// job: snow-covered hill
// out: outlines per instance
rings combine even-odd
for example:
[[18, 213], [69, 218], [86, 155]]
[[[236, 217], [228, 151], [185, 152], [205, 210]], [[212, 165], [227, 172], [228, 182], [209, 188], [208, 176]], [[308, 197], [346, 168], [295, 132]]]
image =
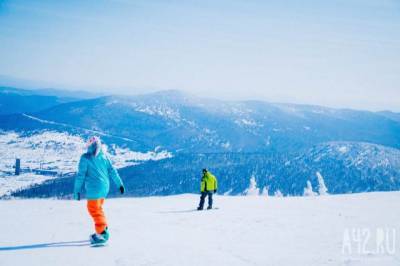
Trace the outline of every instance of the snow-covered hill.
[[[44, 175], [29, 172], [31, 169], [53, 171], [58, 174], [75, 173], [80, 155], [85, 151], [85, 142], [82, 136], [50, 131], [43, 131], [32, 134], [23, 134], [9, 131], [5, 132], [0, 132], [0, 196], [4, 195], [12, 191], [45, 181], [57, 177], [50, 175]], [[108, 146], [104, 146], [115, 166], [119, 168], [133, 165], [150, 160], [158, 160], [171, 157], [170, 153], [164, 150], [159, 150], [144, 152], [138, 152], [112, 144]], [[16, 157], [21, 159], [21, 166], [26, 172], [20, 176], [13, 175]]]
[[344, 195], [338, 196], [277, 198], [271, 197], [235, 197], [217, 196], [215, 202], [218, 210], [198, 212], [193, 210], [198, 202], [198, 195], [184, 195], [165, 197], [119, 199], [106, 200], [105, 210], [108, 217], [111, 234], [109, 246], [101, 248], [91, 248], [86, 241], [88, 236], [92, 231], [92, 225], [87, 213], [85, 202], [46, 200], [20, 200], [0, 201], [0, 227], [2, 231], [0, 239], [0, 266], [26, 265], [36, 266], [56, 265], [60, 266], [117, 265], [243, 265], [316, 266], [327, 265], [368, 266], [377, 265], [394, 266], [400, 263], [399, 227], [400, 214], [398, 210], [399, 192]]

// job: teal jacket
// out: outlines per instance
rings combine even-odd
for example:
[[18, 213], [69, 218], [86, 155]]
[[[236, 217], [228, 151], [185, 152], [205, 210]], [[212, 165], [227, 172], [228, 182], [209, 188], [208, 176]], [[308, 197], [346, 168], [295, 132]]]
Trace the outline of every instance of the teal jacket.
[[78, 193], [80, 193], [84, 184], [86, 193], [86, 199], [98, 199], [105, 198], [108, 194], [110, 186], [110, 177], [118, 187], [123, 186], [123, 183], [117, 171], [113, 166], [109, 158], [101, 151], [96, 157], [88, 153], [83, 154], [80, 159], [77, 175], [75, 179], [74, 190], [74, 198], [77, 198]]

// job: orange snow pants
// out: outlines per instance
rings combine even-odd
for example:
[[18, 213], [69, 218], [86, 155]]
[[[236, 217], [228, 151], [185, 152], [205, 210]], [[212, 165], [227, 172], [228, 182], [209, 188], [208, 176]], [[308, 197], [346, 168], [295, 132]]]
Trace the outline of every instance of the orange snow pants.
[[89, 200], [87, 202], [87, 208], [89, 213], [93, 219], [94, 220], [95, 228], [96, 233], [100, 234], [104, 231], [107, 226], [107, 223], [105, 215], [102, 207], [104, 203], [104, 197], [103, 199]]

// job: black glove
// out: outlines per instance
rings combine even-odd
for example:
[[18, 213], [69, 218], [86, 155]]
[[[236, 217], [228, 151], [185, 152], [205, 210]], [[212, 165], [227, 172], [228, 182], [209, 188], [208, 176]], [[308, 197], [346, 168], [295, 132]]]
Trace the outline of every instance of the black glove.
[[217, 193], [217, 189], [216, 190], [215, 188], [214, 193]]
[[125, 190], [124, 186], [120, 186], [120, 188], [119, 189], [121, 194], [124, 194]]

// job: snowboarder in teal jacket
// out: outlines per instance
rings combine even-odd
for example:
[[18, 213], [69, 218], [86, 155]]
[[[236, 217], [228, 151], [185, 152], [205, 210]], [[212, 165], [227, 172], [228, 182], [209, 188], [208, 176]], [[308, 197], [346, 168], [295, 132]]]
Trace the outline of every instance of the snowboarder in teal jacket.
[[91, 243], [99, 243], [106, 242], [109, 237], [108, 227], [104, 212], [102, 207], [110, 189], [110, 177], [119, 189], [122, 195], [124, 193], [125, 189], [122, 181], [116, 169], [112, 165], [110, 160], [103, 151], [101, 142], [98, 137], [91, 137], [87, 144], [87, 152], [82, 155], [79, 162], [78, 171], [75, 181], [74, 188], [74, 199], [80, 200], [82, 188], [85, 187], [87, 202], [87, 208], [94, 221], [96, 234], [91, 235]]

